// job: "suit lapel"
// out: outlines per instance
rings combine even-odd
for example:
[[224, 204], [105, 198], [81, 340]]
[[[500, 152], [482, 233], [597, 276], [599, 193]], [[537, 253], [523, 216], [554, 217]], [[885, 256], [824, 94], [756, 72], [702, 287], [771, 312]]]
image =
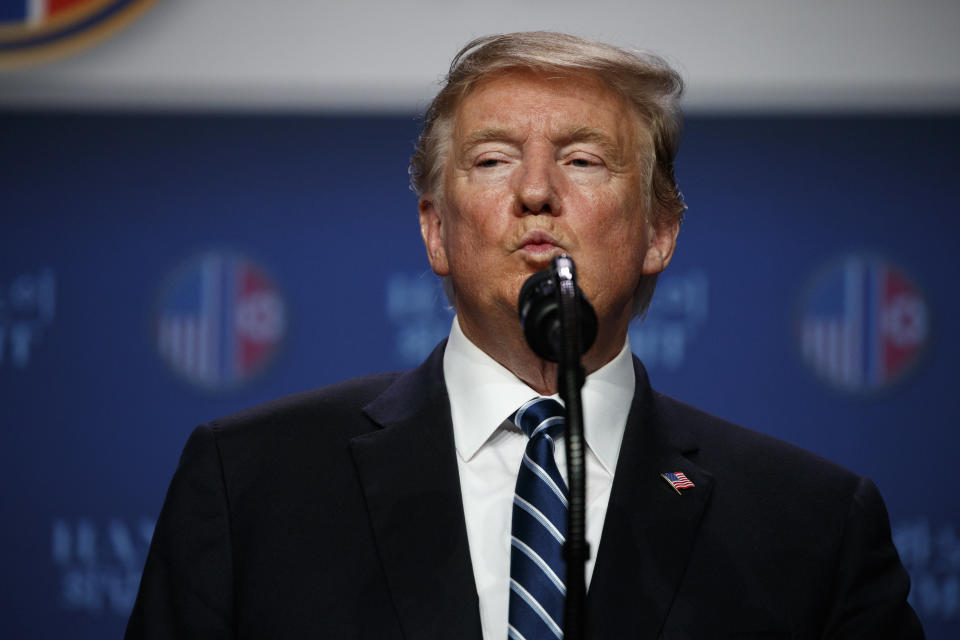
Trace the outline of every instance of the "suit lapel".
[[469, 553], [448, 400], [442, 374], [443, 342], [421, 367], [402, 376], [364, 410], [382, 428], [352, 439], [351, 449], [363, 491], [380, 558], [405, 637], [409, 639], [444, 637], [480, 639], [481, 629], [478, 601]]
[[[709, 473], [692, 462], [689, 456], [698, 448], [681, 424], [669, 424], [666, 416], [660, 415], [644, 369], [635, 358], [636, 389], [621, 450], [588, 597], [590, 638], [640, 637], [655, 638], [660, 633], [685, 570], [702, 514], [710, 496], [713, 480]], [[682, 470], [696, 486], [679, 495], [659, 474]]]

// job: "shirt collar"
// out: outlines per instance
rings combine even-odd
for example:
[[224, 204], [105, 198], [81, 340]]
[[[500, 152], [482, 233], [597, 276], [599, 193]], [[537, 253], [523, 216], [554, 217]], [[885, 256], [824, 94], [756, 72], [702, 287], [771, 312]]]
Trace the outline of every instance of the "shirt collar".
[[[539, 394], [474, 344], [464, 335], [455, 316], [444, 354], [444, 376], [450, 402], [455, 441], [458, 454], [464, 462], [470, 460], [510, 415], [523, 403]], [[607, 471], [613, 474], [634, 393], [635, 377], [629, 345], [627, 340], [618, 355], [608, 363], [587, 377], [582, 391], [585, 441]]]

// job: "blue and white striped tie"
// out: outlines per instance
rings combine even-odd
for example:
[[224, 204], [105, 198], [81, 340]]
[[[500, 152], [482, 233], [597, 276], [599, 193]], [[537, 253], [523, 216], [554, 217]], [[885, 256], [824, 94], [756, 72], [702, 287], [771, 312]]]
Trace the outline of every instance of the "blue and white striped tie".
[[513, 421], [529, 438], [518, 476], [513, 506], [512, 521], [508, 638], [515, 640], [534, 640], [562, 638], [566, 566], [562, 551], [567, 529], [567, 488], [555, 462], [553, 438], [564, 429], [564, 408], [554, 399], [540, 397], [528, 401], [513, 415]]

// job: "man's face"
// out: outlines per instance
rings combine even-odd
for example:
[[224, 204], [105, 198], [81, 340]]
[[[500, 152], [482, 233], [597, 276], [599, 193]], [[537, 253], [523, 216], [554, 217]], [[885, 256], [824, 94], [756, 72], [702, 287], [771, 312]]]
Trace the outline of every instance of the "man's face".
[[577, 265], [580, 285], [595, 307], [603, 328], [625, 331], [630, 318], [632, 300], [642, 275], [653, 275], [667, 266], [677, 230], [655, 231], [646, 221], [647, 198], [637, 120], [629, 105], [597, 81], [583, 76], [548, 77], [528, 72], [510, 72], [485, 79], [466, 96], [456, 113], [445, 170], [443, 196], [425, 195], [420, 204], [422, 230], [431, 266], [438, 275], [451, 275], [461, 326], [485, 324], [496, 318], [515, 317], [520, 285], [532, 274], [549, 266], [550, 260], [561, 252], [571, 255]]

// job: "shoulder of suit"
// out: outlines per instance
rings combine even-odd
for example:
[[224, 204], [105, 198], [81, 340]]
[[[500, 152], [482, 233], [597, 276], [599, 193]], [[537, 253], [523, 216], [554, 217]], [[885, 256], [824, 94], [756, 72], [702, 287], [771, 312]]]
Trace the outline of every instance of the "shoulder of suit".
[[813, 485], [843, 485], [853, 490], [860, 481], [860, 476], [836, 463], [799, 446], [762, 432], [735, 424], [663, 394], [654, 392], [655, 410], [663, 421], [688, 431], [690, 441], [696, 443], [696, 460], [715, 473], [751, 477], [758, 483], [779, 481], [789, 484], [795, 481], [809, 487]]
[[267, 431], [273, 436], [305, 429], [345, 430], [354, 434], [364, 432], [370, 421], [363, 416], [362, 409], [395, 381], [403, 372], [393, 372], [355, 378], [302, 392], [281, 397], [214, 420], [205, 425], [218, 437], [239, 437]]

